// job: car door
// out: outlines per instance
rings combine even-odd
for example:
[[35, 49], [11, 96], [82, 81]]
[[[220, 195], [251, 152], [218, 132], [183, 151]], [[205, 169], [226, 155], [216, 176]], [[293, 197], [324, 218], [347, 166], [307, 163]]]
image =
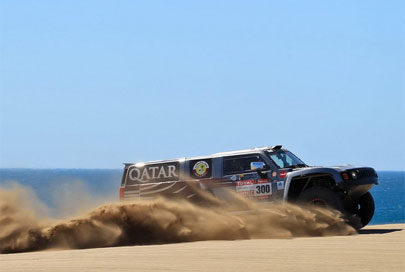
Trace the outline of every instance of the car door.
[[[271, 173], [270, 167], [267, 164], [260, 154], [249, 154], [247, 155], [243, 155], [224, 157], [223, 166], [223, 172], [224, 178], [231, 180], [236, 192], [237, 193], [251, 199], [260, 200], [272, 200], [273, 192], [276, 189], [272, 183], [268, 173]], [[250, 164], [253, 162], [262, 162], [266, 163], [267, 167], [259, 176], [259, 173], [250, 169]]]

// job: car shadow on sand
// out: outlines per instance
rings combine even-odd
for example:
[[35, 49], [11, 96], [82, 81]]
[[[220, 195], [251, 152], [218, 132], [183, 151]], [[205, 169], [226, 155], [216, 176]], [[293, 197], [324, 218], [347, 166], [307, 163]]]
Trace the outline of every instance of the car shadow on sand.
[[385, 234], [400, 231], [404, 230], [402, 229], [362, 229], [357, 232], [360, 234]]

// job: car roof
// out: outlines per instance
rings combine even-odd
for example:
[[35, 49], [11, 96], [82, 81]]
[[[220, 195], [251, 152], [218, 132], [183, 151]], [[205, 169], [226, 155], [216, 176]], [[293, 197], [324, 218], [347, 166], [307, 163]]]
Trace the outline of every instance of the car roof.
[[162, 160], [149, 161], [145, 162], [129, 163], [123, 163], [126, 165], [136, 165], [138, 164], [140, 166], [148, 164], [170, 163], [171, 162], [180, 162], [188, 160], [196, 160], [201, 159], [214, 158], [238, 155], [250, 154], [255, 153], [259, 153], [266, 150], [281, 150], [282, 145], [278, 145], [274, 146], [270, 146], [253, 148], [240, 150], [223, 152], [215, 153], [210, 155], [200, 156], [191, 157], [174, 159]]

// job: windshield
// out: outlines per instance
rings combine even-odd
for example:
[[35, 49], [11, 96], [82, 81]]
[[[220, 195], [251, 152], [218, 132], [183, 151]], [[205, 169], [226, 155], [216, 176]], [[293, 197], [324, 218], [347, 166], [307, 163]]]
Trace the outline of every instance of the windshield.
[[281, 150], [279, 151], [266, 152], [266, 153], [273, 162], [280, 168], [289, 168], [306, 167], [307, 165], [303, 162], [300, 159], [290, 152]]

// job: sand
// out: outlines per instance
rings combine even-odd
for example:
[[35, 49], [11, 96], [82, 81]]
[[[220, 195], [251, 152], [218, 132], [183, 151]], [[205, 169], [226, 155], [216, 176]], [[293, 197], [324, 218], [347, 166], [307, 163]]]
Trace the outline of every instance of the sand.
[[207, 241], [160, 245], [140, 246], [129, 246], [91, 249], [75, 250], [45, 251], [0, 255], [0, 271], [167, 271], [302, 271], [405, 271], [405, 239], [404, 224], [366, 226], [358, 235], [324, 237], [314, 237], [283, 239], [268, 239], [221, 241]]
[[30, 197], [29, 191], [18, 187], [11, 190], [0, 190], [0, 253], [17, 253], [44, 250], [56, 248], [73, 249], [83, 249], [109, 247], [116, 246], [166, 244], [199, 241], [220, 240], [267, 239], [302, 237], [318, 237], [356, 234], [354, 228], [346, 224], [346, 220], [338, 211], [317, 207], [306, 207], [295, 205], [291, 203], [259, 203], [234, 195], [234, 201], [222, 201], [203, 191], [195, 191], [201, 193], [204, 200], [203, 204], [177, 199], [178, 200], [160, 198], [148, 200], [140, 200], [132, 202], [108, 203], [93, 209], [69, 218], [60, 219], [41, 216], [33, 207], [39, 202]]

